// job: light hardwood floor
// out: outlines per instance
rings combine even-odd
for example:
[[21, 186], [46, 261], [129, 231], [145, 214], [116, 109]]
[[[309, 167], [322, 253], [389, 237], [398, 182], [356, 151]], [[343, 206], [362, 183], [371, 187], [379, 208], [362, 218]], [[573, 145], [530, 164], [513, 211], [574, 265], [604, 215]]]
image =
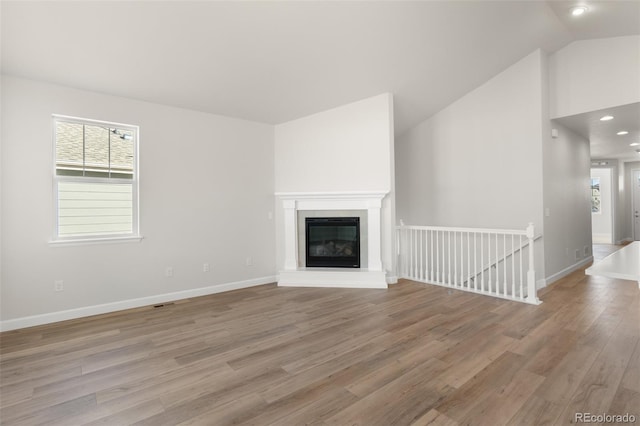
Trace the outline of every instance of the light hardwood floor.
[[178, 302], [163, 307], [139, 309], [1, 334], [0, 417], [2, 425], [77, 425], [81, 424], [206, 425], [244, 424], [273, 425], [510, 425], [571, 424], [576, 412], [619, 414], [632, 413], [640, 425], [640, 293], [635, 282], [585, 276], [581, 269], [541, 292], [542, 306], [532, 306], [405, 281], [384, 290], [285, 288], [268, 285]]

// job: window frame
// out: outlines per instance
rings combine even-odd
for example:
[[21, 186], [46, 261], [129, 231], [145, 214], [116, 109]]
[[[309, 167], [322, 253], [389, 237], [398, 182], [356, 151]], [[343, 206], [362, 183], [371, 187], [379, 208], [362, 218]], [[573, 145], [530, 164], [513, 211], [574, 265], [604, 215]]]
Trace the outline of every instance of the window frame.
[[[139, 241], [143, 238], [140, 233], [139, 206], [139, 147], [140, 135], [139, 126], [121, 123], [75, 117], [57, 114], [53, 114], [51, 122], [52, 128], [52, 144], [53, 208], [53, 238], [48, 242], [52, 245], [69, 245]], [[133, 132], [133, 171], [132, 178], [80, 176], [57, 175], [57, 126], [58, 122], [98, 126], [125, 130]], [[89, 235], [85, 236], [79, 235], [59, 236], [59, 194], [58, 189], [60, 182], [79, 183], [88, 183], [131, 184], [132, 188], [132, 233], [126, 233]]]

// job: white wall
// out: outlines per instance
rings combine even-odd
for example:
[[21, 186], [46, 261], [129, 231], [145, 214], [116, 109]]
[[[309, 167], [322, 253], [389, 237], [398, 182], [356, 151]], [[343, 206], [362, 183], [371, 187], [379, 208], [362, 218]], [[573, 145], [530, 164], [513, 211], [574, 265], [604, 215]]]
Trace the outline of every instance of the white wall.
[[589, 261], [591, 253], [590, 155], [589, 141], [556, 122], [552, 122], [552, 127], [558, 130], [558, 138], [553, 139], [549, 133], [544, 137], [544, 205], [545, 209], [544, 226], [544, 248], [546, 277], [549, 283], [560, 278], [582, 262]]
[[[393, 127], [393, 98], [387, 93], [275, 126], [275, 192], [342, 192], [371, 191], [390, 192], [383, 201], [382, 216], [382, 230], [383, 266], [393, 276], [393, 265], [392, 246], [395, 203], [393, 157], [394, 148]], [[282, 238], [278, 238], [278, 266], [282, 267], [284, 263]], [[280, 206], [276, 206], [278, 213], [277, 229], [282, 230], [282, 214]]]
[[594, 243], [612, 244], [613, 240], [613, 228], [612, 224], [613, 212], [613, 206], [612, 199], [613, 191], [612, 182], [613, 170], [609, 168], [591, 168], [591, 179], [599, 178], [600, 200], [600, 207], [598, 212], [592, 212], [592, 239]]
[[[226, 284], [247, 285], [275, 280], [275, 225], [268, 215], [273, 209], [274, 176], [273, 163], [273, 126], [93, 93], [21, 79], [2, 76], [2, 259], [1, 318], [6, 329], [24, 323], [24, 317], [43, 315], [29, 321], [34, 323], [142, 304], [217, 291]], [[49, 246], [53, 225], [52, 170], [52, 119], [53, 113], [140, 125], [140, 218], [143, 241], [138, 243], [57, 247]], [[53, 280], [64, 280], [64, 292], [53, 292]], [[166, 266], [175, 268], [171, 279], [163, 275]], [[202, 270], [204, 261], [211, 264], [213, 270], [206, 274]], [[246, 257], [252, 257], [253, 266], [246, 267]]]
[[381, 191], [391, 191], [391, 175], [389, 130], [393, 125], [388, 111], [393, 100], [389, 94], [384, 94], [275, 126], [275, 186], [277, 192]]
[[397, 143], [396, 163], [398, 208], [397, 217], [408, 224], [476, 227], [525, 228], [528, 222], [534, 222], [540, 231], [542, 203], [541, 90], [540, 62], [542, 53], [538, 50], [400, 137]]
[[551, 97], [551, 118], [563, 117], [636, 102], [640, 102], [640, 35], [610, 38], [575, 41], [549, 57], [549, 70]]

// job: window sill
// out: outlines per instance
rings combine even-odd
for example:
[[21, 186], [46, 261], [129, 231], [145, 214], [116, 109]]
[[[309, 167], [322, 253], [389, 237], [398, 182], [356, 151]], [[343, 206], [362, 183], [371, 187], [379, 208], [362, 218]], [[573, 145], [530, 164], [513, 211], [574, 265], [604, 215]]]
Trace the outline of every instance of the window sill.
[[121, 243], [136, 242], [140, 242], [143, 238], [143, 236], [128, 236], [124, 237], [101, 237], [81, 239], [75, 239], [53, 240], [49, 241], [49, 245], [53, 247], [72, 246], [84, 245], [107, 244]]

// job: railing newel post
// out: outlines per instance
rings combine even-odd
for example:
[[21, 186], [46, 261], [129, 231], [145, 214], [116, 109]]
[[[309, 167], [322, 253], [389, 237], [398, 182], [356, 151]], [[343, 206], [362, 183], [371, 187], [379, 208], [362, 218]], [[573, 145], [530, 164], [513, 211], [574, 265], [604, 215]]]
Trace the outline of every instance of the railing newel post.
[[526, 302], [532, 304], [540, 304], [537, 294], [535, 274], [535, 254], [534, 245], [535, 231], [533, 223], [529, 223], [526, 229], [526, 235], [528, 240], [529, 250], [529, 265], [527, 275], [527, 295]]

